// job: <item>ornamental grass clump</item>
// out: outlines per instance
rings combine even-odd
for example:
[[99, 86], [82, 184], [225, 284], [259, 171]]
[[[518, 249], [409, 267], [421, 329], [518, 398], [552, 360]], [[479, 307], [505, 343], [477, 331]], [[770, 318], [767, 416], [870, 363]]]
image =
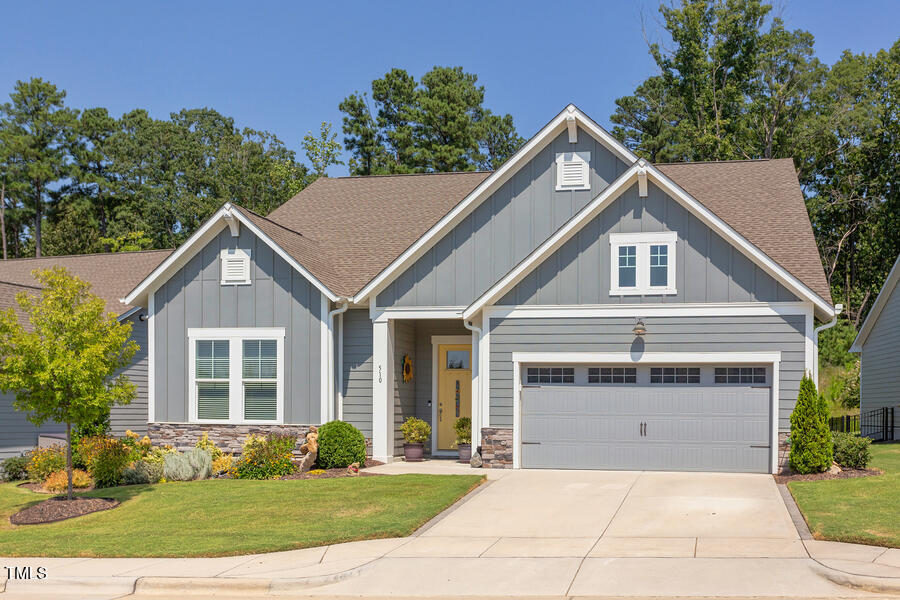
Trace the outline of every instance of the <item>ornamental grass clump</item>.
[[[43, 483], [42, 487], [45, 491], [57, 493], [66, 491], [68, 484], [68, 475], [65, 469], [51, 473]], [[92, 483], [92, 479], [88, 473], [80, 469], [73, 469], [72, 476], [73, 487], [81, 489], [90, 487]]]
[[163, 475], [166, 480], [175, 481], [189, 481], [209, 478], [212, 473], [212, 461], [210, 453], [206, 450], [201, 448], [193, 448], [183, 453], [172, 452], [164, 455], [164, 466]]
[[27, 453], [27, 459], [26, 470], [29, 479], [41, 482], [45, 481], [51, 473], [62, 470], [66, 468], [66, 452], [64, 447], [59, 445], [53, 445], [48, 447], [42, 447], [36, 448]]
[[144, 460], [138, 461], [123, 471], [123, 480], [125, 485], [148, 484], [152, 484], [160, 482], [163, 477], [163, 473], [164, 467], [162, 459], [158, 460]]
[[296, 468], [292, 461], [292, 454], [297, 439], [296, 435], [272, 433], [266, 436], [259, 436], [251, 435], [245, 440], [240, 458], [234, 463], [229, 471], [229, 475], [234, 478], [247, 479], [272, 479], [288, 475], [294, 472]]
[[801, 380], [797, 402], [790, 418], [791, 427], [789, 464], [792, 471], [803, 474], [823, 472], [831, 467], [833, 458], [832, 437], [828, 427], [828, 412], [826, 404], [819, 398], [814, 384], [807, 374]]
[[366, 446], [365, 437], [362, 432], [351, 424], [343, 421], [336, 420], [324, 424], [318, 430], [318, 453], [317, 462], [318, 466], [324, 469], [346, 467], [353, 463], [364, 464], [366, 459]]

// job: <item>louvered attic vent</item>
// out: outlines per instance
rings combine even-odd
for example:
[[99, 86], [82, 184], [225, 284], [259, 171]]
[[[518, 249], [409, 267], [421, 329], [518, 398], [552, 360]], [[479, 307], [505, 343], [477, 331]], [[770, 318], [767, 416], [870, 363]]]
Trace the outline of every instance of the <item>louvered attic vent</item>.
[[235, 285], [250, 284], [250, 252], [246, 250], [236, 249], [223, 249], [221, 252], [221, 285]]
[[556, 154], [557, 175], [556, 191], [571, 190], [583, 190], [590, 189], [589, 172], [590, 152], [568, 152]]

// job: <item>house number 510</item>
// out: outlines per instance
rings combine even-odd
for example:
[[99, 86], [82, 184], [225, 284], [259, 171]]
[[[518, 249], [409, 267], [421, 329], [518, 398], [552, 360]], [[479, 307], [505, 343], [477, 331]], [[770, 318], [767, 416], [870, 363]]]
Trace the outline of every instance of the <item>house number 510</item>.
[[379, 365], [378, 370], [378, 382], [381, 383], [382, 383], [382, 367], [383, 366]]

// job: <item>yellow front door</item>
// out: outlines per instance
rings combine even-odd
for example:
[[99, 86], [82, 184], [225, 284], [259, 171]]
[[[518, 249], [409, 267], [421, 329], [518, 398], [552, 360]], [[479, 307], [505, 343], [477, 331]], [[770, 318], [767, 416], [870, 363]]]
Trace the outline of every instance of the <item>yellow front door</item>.
[[438, 359], [437, 447], [441, 450], [450, 450], [455, 448], [455, 434], [454, 425], [457, 419], [464, 416], [471, 418], [471, 344], [446, 344], [439, 346]]

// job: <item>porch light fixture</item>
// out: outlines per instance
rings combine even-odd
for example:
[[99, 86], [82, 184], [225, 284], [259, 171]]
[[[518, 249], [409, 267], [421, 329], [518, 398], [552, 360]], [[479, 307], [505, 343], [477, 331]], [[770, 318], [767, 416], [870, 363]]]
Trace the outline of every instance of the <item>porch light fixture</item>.
[[646, 327], [642, 319], [638, 318], [632, 331], [633, 331], [634, 335], [638, 337], [643, 337], [647, 332]]

